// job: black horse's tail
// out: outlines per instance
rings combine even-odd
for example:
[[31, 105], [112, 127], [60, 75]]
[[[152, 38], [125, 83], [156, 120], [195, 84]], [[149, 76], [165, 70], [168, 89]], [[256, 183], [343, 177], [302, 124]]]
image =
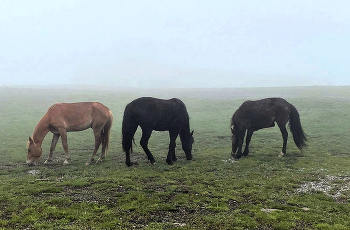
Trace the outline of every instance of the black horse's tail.
[[305, 134], [302, 128], [298, 111], [297, 110], [291, 103], [291, 112], [289, 120], [289, 124], [293, 137], [295, 143], [298, 148], [301, 149], [306, 146], [306, 141], [307, 139]]
[[130, 108], [127, 106], [124, 112], [123, 120], [122, 125], [122, 146], [124, 151], [127, 152], [131, 152], [133, 151], [132, 147], [132, 143], [134, 139], [134, 135], [136, 131], [138, 126], [134, 121], [132, 118], [132, 115], [130, 111]]

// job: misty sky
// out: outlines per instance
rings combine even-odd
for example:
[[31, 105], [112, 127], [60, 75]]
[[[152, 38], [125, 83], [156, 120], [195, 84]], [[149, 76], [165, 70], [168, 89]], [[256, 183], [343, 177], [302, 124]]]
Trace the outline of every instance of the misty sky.
[[123, 87], [238, 87], [328, 85], [350, 85], [350, 1], [342, 0], [295, 0], [291, 1], [271, 0], [222, 1], [160, 0], [103, 0], [99, 1], [83, 0], [60, 0], [56, 1], [38, 0], [2, 0], [0, 4], [0, 86], [23, 85], [90, 84]]

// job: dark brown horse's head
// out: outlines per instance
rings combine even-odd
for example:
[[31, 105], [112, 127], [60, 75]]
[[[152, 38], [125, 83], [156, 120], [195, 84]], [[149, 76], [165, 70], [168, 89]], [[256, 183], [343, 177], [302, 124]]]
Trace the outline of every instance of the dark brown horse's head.
[[[182, 139], [182, 147], [185, 153], [187, 160], [192, 160], [192, 146], [194, 142], [194, 140], [193, 135], [194, 131], [192, 131], [189, 136], [189, 137], [185, 139], [186, 138]], [[181, 138], [181, 135], [180, 136]]]
[[36, 145], [32, 137], [29, 137], [29, 140], [27, 144], [27, 148], [28, 152], [27, 159], [26, 161], [27, 165], [31, 166], [35, 165], [35, 163], [40, 157], [42, 153], [42, 149], [41, 146]]

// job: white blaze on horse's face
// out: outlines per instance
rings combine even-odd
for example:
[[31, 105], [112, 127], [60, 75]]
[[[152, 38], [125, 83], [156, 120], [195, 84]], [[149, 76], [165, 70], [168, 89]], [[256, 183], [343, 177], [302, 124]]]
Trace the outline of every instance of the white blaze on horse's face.
[[35, 163], [40, 157], [42, 153], [42, 148], [36, 145], [34, 141], [33, 141], [31, 137], [29, 137], [29, 142], [28, 140], [27, 147], [28, 153], [26, 163], [30, 166], [35, 165]]

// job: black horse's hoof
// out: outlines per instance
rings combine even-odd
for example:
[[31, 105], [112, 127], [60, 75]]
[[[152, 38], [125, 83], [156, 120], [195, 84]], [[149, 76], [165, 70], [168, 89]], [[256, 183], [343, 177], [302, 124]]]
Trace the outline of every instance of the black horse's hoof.
[[173, 161], [171, 160], [167, 160], [165, 161], [169, 164], [167, 165], [173, 165]]
[[237, 155], [239, 154], [235, 155], [232, 157], [235, 159], [240, 159], [241, 157], [241, 155]]
[[173, 163], [174, 162], [177, 162], [177, 158], [172, 158]]
[[129, 164], [127, 161], [126, 165], [129, 167], [133, 166], [134, 165], [133, 162], [129, 162]]
[[242, 156], [246, 156], [250, 153], [248, 152], [244, 152], [243, 151]]

